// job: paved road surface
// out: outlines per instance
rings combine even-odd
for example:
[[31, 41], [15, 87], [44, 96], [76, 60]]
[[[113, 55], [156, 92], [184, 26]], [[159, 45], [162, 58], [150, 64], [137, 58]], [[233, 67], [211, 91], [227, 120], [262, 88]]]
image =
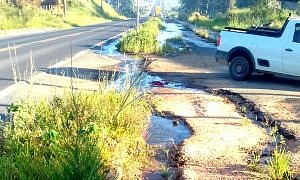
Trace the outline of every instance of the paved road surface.
[[[8, 49], [8, 43], [12, 48], [15, 43], [17, 59], [22, 79], [29, 77], [25, 74], [29, 61], [29, 55], [31, 50], [34, 61], [34, 69], [46, 68], [54, 64], [59, 61], [63, 60], [70, 56], [70, 42], [72, 42], [72, 50], [74, 54], [87, 49], [96, 44], [129, 29], [134, 24], [134, 20], [129, 20], [127, 21], [120, 21], [112, 22], [96, 25], [75, 28], [64, 30], [28, 35], [23, 35], [14, 37], [0, 38], [0, 92], [14, 83], [10, 57]], [[13, 59], [14, 57], [14, 49], [13, 52]]]

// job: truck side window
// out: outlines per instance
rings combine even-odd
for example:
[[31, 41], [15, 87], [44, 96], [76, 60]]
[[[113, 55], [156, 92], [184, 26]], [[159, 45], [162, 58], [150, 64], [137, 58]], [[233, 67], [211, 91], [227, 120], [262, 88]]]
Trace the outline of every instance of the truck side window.
[[296, 24], [295, 26], [295, 30], [293, 38], [293, 42], [300, 43], [300, 24]]

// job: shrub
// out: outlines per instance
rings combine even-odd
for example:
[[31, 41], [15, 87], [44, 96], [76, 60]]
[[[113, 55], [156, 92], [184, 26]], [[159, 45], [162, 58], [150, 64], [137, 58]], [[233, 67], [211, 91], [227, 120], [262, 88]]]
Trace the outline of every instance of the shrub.
[[198, 12], [196, 12], [192, 13], [192, 14], [188, 19], [188, 21], [193, 22], [201, 20], [208, 20], [208, 18], [207, 17], [202, 15]]
[[145, 130], [148, 124], [148, 119], [150, 112], [147, 103], [142, 99], [137, 99], [137, 95], [134, 91], [128, 92], [117, 92], [113, 90], [105, 90], [91, 93], [87, 92], [66, 93], [64, 97], [55, 97], [49, 100], [34, 102], [22, 102], [10, 105], [9, 112], [13, 114], [13, 120], [5, 126], [0, 128], [4, 128], [3, 132], [4, 138], [2, 152], [0, 149], [0, 177], [4, 179], [87, 179], [126, 178], [133, 179], [139, 174], [139, 170], [146, 161], [147, 149], [142, 134]]

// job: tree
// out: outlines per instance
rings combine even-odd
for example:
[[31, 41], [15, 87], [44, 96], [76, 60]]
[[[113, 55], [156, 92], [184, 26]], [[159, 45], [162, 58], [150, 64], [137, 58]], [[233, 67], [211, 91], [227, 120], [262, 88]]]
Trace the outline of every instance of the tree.
[[111, 6], [115, 8], [118, 12], [124, 15], [128, 16], [132, 15], [133, 11], [133, 0], [111, 0], [109, 1]]
[[236, 2], [238, 1], [234, 0], [229, 0], [228, 7], [228, 11], [229, 11], [236, 8]]

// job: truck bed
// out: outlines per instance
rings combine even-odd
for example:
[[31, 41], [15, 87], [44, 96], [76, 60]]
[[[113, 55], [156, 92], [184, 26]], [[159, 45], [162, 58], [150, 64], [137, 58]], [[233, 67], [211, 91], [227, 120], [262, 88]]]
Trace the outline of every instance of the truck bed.
[[236, 32], [239, 33], [243, 33], [257, 35], [261, 36], [274, 37], [281, 37], [283, 31], [281, 30], [283, 29], [277, 29], [261, 27], [252, 27], [249, 29], [234, 28], [230, 27], [226, 27], [225, 26], [224, 31]]

